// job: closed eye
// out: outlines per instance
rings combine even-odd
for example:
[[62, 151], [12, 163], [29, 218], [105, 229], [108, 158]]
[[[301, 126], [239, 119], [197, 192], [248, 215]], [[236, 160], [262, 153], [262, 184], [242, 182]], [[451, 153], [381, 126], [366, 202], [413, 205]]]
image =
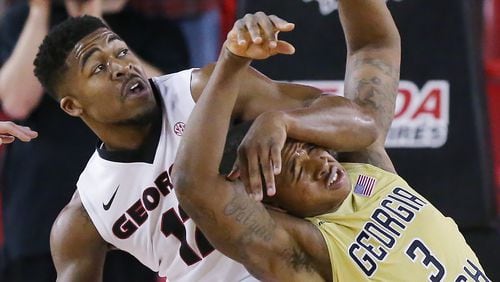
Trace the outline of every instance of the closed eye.
[[316, 148], [316, 146], [312, 144], [306, 144], [305, 146], [305, 150], [309, 153], [314, 149]]
[[[301, 179], [303, 171], [303, 169], [302, 165], [299, 164], [297, 160], [299, 157], [300, 156], [295, 156], [292, 162], [292, 168], [291, 166], [292, 176], [292, 181], [296, 183]], [[297, 171], [298, 168], [298, 173]]]

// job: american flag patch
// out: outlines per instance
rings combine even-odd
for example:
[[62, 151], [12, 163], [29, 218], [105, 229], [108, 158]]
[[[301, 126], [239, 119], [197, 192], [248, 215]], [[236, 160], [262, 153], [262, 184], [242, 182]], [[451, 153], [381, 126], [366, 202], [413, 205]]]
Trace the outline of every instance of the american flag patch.
[[376, 183], [376, 179], [375, 178], [363, 175], [359, 175], [356, 184], [355, 183], [354, 193], [367, 197], [370, 197], [372, 193]]

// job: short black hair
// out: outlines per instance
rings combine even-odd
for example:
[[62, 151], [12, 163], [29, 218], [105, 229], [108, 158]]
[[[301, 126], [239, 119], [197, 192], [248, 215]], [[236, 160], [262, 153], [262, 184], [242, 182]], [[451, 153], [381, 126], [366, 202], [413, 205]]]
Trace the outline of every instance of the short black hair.
[[55, 86], [58, 78], [65, 73], [65, 61], [68, 55], [74, 47], [76, 43], [89, 34], [100, 28], [109, 28], [98, 18], [86, 15], [79, 17], [71, 17], [62, 22], [54, 27], [45, 38], [40, 46], [34, 62], [34, 73], [45, 89], [54, 99], [59, 100], [58, 96], [55, 92]]

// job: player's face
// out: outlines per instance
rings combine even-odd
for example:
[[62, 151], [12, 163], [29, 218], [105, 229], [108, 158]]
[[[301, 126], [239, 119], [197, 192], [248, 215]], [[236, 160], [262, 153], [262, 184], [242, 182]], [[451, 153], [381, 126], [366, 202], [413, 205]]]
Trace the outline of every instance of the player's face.
[[75, 46], [66, 59], [67, 70], [57, 88], [59, 93], [63, 93], [61, 103], [62, 108], [71, 115], [81, 116], [84, 120], [102, 124], [136, 124], [147, 123], [152, 115], [156, 110], [156, 104], [152, 89], [138, 58], [130, 51], [125, 43], [116, 34], [105, 28], [100, 28], [82, 39]]
[[283, 163], [281, 172], [276, 178], [276, 186], [277, 192], [271, 201], [279, 207], [294, 215], [301, 217], [313, 216], [335, 211], [340, 206], [347, 196], [351, 189], [351, 185], [347, 174], [345, 170], [340, 164], [328, 151], [323, 148], [308, 144], [288, 140], [282, 152], [282, 157]]

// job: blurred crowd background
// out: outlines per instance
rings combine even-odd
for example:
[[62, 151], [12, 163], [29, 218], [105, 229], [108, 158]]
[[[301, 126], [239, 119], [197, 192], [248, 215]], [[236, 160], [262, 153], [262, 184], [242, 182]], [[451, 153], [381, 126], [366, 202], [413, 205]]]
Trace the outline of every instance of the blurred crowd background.
[[[293, 57], [274, 57], [263, 62], [255, 62], [254, 67], [274, 79], [293, 81], [313, 85], [333, 94], [341, 94], [346, 50], [334, 0], [89, 0], [86, 11], [75, 9], [75, 0], [0, 0], [0, 120], [13, 120], [39, 132], [39, 137], [29, 143], [15, 142], [0, 149], [0, 281], [55, 281], [55, 272], [50, 258], [49, 235], [52, 222], [74, 193], [77, 178], [95, 147], [95, 137], [79, 120], [68, 116], [46, 95], [32, 73], [32, 63], [39, 44], [50, 28], [70, 15], [88, 13], [103, 17], [109, 25], [148, 65], [148, 74], [154, 76], [205, 65], [215, 61], [225, 36], [235, 20], [248, 12], [262, 11], [279, 16], [296, 24], [296, 31], [284, 36], [298, 48]], [[418, 191], [428, 198], [445, 214], [455, 219], [493, 281], [500, 281], [500, 101], [500, 0], [387, 0], [401, 34], [403, 51], [400, 86], [395, 118], [386, 144], [400, 174]], [[156, 281], [158, 277], [126, 254], [116, 251], [107, 256], [104, 281]]]

